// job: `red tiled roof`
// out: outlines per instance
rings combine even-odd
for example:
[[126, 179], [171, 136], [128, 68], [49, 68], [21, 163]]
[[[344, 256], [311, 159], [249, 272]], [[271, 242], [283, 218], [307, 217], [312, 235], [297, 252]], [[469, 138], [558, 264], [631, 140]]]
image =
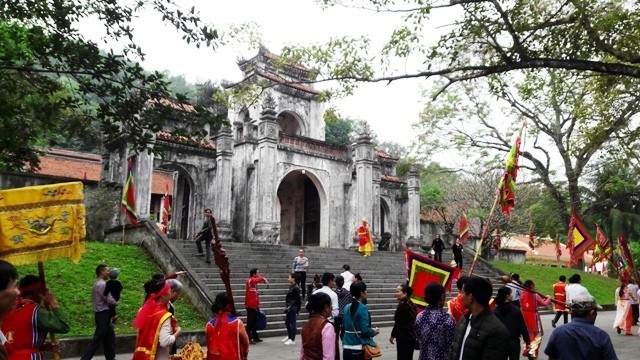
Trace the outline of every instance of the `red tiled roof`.
[[[96, 154], [87, 153], [58, 149], [50, 149], [47, 153], [40, 158], [40, 169], [36, 172], [40, 174], [79, 180], [83, 180], [96, 182], [100, 181], [101, 169], [101, 156]], [[169, 193], [173, 193], [173, 177], [171, 173], [164, 171], [155, 170], [153, 174], [152, 183], [152, 193], [164, 195], [168, 184]]]
[[280, 84], [305, 92], [315, 95], [321, 94], [320, 92], [312, 87], [301, 83], [290, 82], [283, 78], [277, 75], [271, 73], [256, 69], [255, 73], [263, 77]]
[[387, 159], [398, 160], [398, 158], [394, 157], [386, 152], [378, 149], [374, 149], [374, 154], [376, 157], [383, 158]]
[[395, 176], [389, 175], [381, 175], [381, 180], [387, 182], [399, 183], [403, 183], [405, 182]]
[[[531, 250], [528, 245], [529, 239], [529, 235], [512, 235], [509, 237], [503, 237], [502, 243], [504, 248], [523, 250], [527, 251], [527, 257], [535, 257], [556, 260], [556, 256], [555, 243], [551, 240], [546, 240], [544, 241], [532, 251]], [[568, 262], [569, 260], [569, 251], [562, 242], [560, 246], [562, 253], [559, 261]], [[584, 257], [586, 264], [591, 264], [592, 255], [585, 253]], [[536, 238], [536, 242], [538, 243], [542, 240]]]

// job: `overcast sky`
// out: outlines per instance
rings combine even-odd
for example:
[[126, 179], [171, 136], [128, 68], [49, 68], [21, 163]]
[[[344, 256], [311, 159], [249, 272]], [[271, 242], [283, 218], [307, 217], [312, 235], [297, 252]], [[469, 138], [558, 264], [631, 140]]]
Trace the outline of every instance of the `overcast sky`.
[[[204, 20], [223, 30], [230, 24], [254, 22], [258, 25], [266, 46], [271, 52], [278, 53], [285, 44], [309, 44], [327, 41], [332, 36], [368, 36], [374, 40], [375, 48], [379, 48], [401, 21], [399, 15], [381, 14], [338, 7], [323, 11], [313, 0], [237, 0], [229, 1], [195, 0], [178, 0], [186, 10], [193, 4], [199, 11]], [[237, 81], [241, 79], [241, 73], [235, 64], [239, 57], [248, 58], [256, 54], [257, 50], [248, 51], [235, 46], [216, 49], [199, 49], [185, 43], [174, 29], [163, 24], [158, 14], [150, 13], [141, 17], [134, 25], [136, 41], [148, 55], [144, 65], [147, 70], [167, 70], [173, 75], [183, 75], [191, 82], [228, 80]], [[429, 87], [426, 80], [402, 80], [391, 84], [363, 84], [354, 96], [329, 103], [336, 106], [343, 116], [369, 122], [381, 141], [393, 141], [408, 146], [413, 139], [411, 125], [416, 122], [422, 106], [421, 88]], [[452, 21], [441, 16], [433, 22], [434, 42], [437, 38], [438, 26]], [[425, 59], [411, 59], [395, 64], [398, 70], [410, 69], [411, 63]]]

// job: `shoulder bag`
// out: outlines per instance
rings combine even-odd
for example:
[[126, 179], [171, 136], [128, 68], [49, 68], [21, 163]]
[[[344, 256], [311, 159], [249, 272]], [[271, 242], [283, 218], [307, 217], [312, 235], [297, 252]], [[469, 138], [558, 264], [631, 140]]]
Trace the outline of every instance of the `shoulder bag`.
[[361, 342], [363, 351], [364, 359], [371, 359], [382, 356], [381, 351], [381, 350], [379, 346], [378, 345], [374, 346], [362, 343], [362, 340], [359, 335], [357, 329], [356, 331], [355, 324], [353, 318], [351, 315], [352, 325], [354, 332], [360, 341]]

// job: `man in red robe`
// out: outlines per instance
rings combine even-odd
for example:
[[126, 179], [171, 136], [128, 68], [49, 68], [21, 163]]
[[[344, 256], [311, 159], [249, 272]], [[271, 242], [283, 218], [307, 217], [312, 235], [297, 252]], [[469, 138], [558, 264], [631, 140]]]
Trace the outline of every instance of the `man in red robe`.
[[[557, 281], [553, 286], [553, 293], [554, 299], [560, 301], [558, 302], [566, 303], [566, 290], [565, 292], [566, 284], [566, 278], [564, 275], [560, 275], [558, 283]], [[564, 324], [567, 324], [568, 320], [568, 313], [569, 309], [561, 304], [554, 303], [554, 310], [556, 313], [554, 318], [552, 321], [552, 327], [555, 328], [557, 323], [561, 316], [563, 316]]]
[[[38, 360], [42, 358], [41, 351], [49, 351], [59, 348], [57, 343], [45, 343], [47, 333], [67, 333], [70, 329], [65, 315], [61, 310], [54, 294], [45, 290], [38, 276], [28, 275], [20, 280], [20, 287], [21, 297], [16, 308], [7, 314], [2, 324], [2, 331], [7, 339], [5, 346], [11, 360]], [[44, 306], [41, 305], [44, 300]]]
[[359, 244], [358, 251], [364, 254], [365, 257], [370, 256], [373, 250], [373, 244], [370, 233], [369, 228], [369, 224], [367, 220], [363, 218], [361, 225], [356, 229], [356, 233], [358, 237]]

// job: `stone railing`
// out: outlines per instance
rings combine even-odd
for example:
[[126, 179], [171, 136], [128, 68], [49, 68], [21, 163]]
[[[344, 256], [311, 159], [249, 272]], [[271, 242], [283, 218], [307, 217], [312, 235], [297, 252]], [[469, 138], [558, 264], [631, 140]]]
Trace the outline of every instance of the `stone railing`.
[[343, 147], [330, 145], [325, 142], [305, 137], [295, 136], [290, 135], [280, 132], [279, 135], [279, 143], [280, 145], [292, 148], [296, 148], [307, 152], [326, 155], [336, 158], [347, 160], [348, 158], [348, 152], [346, 147]]

